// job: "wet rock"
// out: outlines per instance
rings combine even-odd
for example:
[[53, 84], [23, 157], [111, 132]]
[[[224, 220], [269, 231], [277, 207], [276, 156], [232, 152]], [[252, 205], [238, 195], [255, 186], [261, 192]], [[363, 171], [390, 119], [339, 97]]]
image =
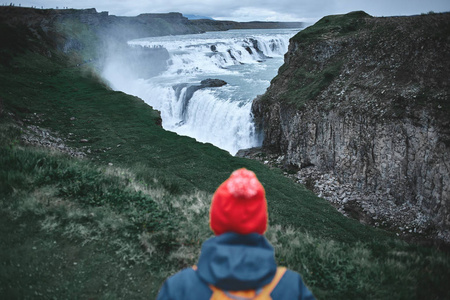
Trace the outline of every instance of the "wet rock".
[[[182, 116], [183, 120], [179, 123], [182, 124], [185, 122], [186, 114], [189, 103], [195, 92], [201, 89], [213, 87], [220, 87], [228, 83], [224, 81], [219, 79], [205, 79], [200, 82], [200, 85], [196, 84], [192, 85], [186, 83], [178, 84], [172, 87], [174, 89], [177, 99], [183, 102], [182, 112]], [[186, 88], [184, 95], [181, 97], [184, 88]]]
[[201, 88], [210, 87], [220, 87], [226, 85], [227, 83], [226, 81], [219, 79], [204, 79], [206, 80], [202, 80], [200, 83]]

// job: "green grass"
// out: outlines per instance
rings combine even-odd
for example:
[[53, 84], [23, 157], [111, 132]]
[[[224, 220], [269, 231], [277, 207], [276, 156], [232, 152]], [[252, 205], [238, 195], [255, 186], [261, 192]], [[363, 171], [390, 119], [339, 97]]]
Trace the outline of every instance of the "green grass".
[[26, 26], [22, 26], [14, 28], [6, 24], [2, 23], [0, 25], [0, 43], [2, 46], [0, 49], [0, 64], [4, 65], [8, 65], [14, 56], [20, 53], [24, 53], [25, 50], [30, 47], [30, 43], [28, 39], [22, 38], [25, 36], [30, 36], [31, 34], [30, 30]]
[[71, 60], [73, 65], [91, 59], [96, 59], [100, 49], [97, 49], [101, 43], [100, 39], [87, 24], [80, 23], [78, 20], [68, 18], [59, 23], [56, 24], [55, 29], [61, 36], [64, 36], [64, 41], [61, 50], [71, 54]]
[[[294, 109], [303, 109], [307, 102], [317, 97], [323, 90], [327, 88], [340, 73], [345, 60], [342, 55], [336, 55], [326, 68], [319, 67], [317, 62], [311, 60], [307, 57], [303, 57], [302, 65], [293, 70], [286, 63], [280, 67], [277, 77], [272, 80], [272, 84], [277, 82], [280, 76], [284, 78], [289, 78], [286, 90], [277, 99], [289, 105]], [[371, 18], [371, 16], [362, 11], [356, 11], [343, 15], [334, 15], [324, 17], [313, 25], [297, 33], [291, 40], [291, 42], [296, 42], [298, 47], [302, 49], [308, 49], [308, 46], [321, 40], [326, 40], [327, 38], [344, 36], [352, 34], [365, 27], [365, 18]], [[262, 96], [262, 101], [271, 101], [271, 98], [266, 94]]]
[[302, 43], [315, 41], [315, 40], [324, 38], [326, 36], [341, 36], [349, 34], [354, 32], [358, 30], [364, 26], [364, 19], [372, 17], [366, 13], [362, 11], [356, 11], [341, 15], [335, 15], [325, 16], [312, 26], [309, 27], [301, 31], [291, 39], [297, 41], [301, 41]]
[[[276, 249], [276, 258], [279, 263], [300, 272], [319, 299], [337, 298], [444, 299], [450, 297], [450, 292], [446, 284], [450, 279], [450, 258], [448, 254], [400, 241], [392, 234], [362, 225], [341, 215], [328, 203], [282, 175], [281, 171], [270, 169], [256, 161], [233, 157], [224, 151], [166, 131], [159, 126], [159, 114], [138, 98], [109, 90], [88, 66], [75, 68], [56, 55], [51, 59], [28, 52], [11, 60], [10, 66], [0, 66], [0, 95], [3, 107], [0, 124], [0, 295], [10, 298], [85, 298], [130, 299], [154, 298], [163, 280], [178, 270], [196, 263], [201, 243], [211, 235], [208, 224], [209, 206], [212, 193], [236, 168], [245, 167], [254, 171], [266, 189], [269, 207], [270, 223], [267, 236]], [[22, 144], [20, 136], [28, 125], [37, 125], [59, 135], [68, 146], [85, 151], [88, 155], [83, 159], [73, 158], [44, 149], [38, 149]], [[324, 80], [331, 78], [334, 70], [329, 70], [331, 75], [321, 74]]]
[[[307, 102], [317, 97], [323, 90], [327, 88], [340, 73], [346, 58], [338, 55], [330, 62], [326, 68], [318, 67], [317, 62], [309, 60], [305, 57], [302, 65], [295, 69], [295, 71], [289, 70], [289, 65], [285, 64], [281, 66], [277, 77], [272, 80], [272, 83], [276, 82], [279, 76], [290, 78], [285, 92], [279, 96], [279, 100], [290, 105], [295, 109], [302, 109]], [[291, 42], [297, 42], [297, 46], [303, 49], [307, 49], [310, 44], [332, 37], [338, 37], [353, 34], [362, 28], [366, 28], [365, 23], [366, 18], [372, 17], [363, 11], [356, 11], [342, 15], [325, 16], [313, 25], [297, 33], [291, 40]], [[261, 101], [270, 101], [270, 97], [264, 95]]]
[[[2, 148], [0, 163], [9, 170], [0, 172], [2, 182], [13, 189], [1, 189], [1, 249], [2, 265], [0, 294], [15, 298], [22, 298], [42, 296], [61, 298], [119, 298], [138, 299], [155, 296], [163, 279], [180, 269], [196, 263], [201, 243], [211, 235], [208, 224], [210, 193], [200, 191], [175, 195], [160, 185], [157, 177], [149, 182], [138, 180], [132, 170], [110, 167], [99, 167], [95, 164], [25, 147], [15, 146]], [[301, 272], [305, 280], [319, 298], [365, 298], [369, 294], [373, 300], [385, 297], [392, 299], [417, 298], [432, 293], [437, 300], [449, 296], [445, 284], [449, 277], [450, 257], [434, 250], [407, 244], [399, 240], [369, 235], [366, 241], [343, 242], [338, 238], [342, 233], [335, 229], [329, 229], [337, 238], [331, 238], [317, 233], [311, 234], [293, 226], [281, 226], [282, 220], [272, 218], [266, 235], [276, 249], [276, 258], [279, 263]], [[121, 199], [141, 198], [152, 204], [150, 211], [141, 210], [139, 202], [122, 201], [119, 210], [116, 202], [108, 197], [108, 192], [121, 189]], [[86, 182], [92, 198], [105, 197], [103, 202], [85, 202], [85, 190], [69, 196], [66, 191], [81, 184], [92, 174], [98, 175]], [[354, 238], [367, 229], [355, 224]], [[321, 227], [321, 222], [315, 222], [306, 216], [301, 222], [312, 222]], [[154, 221], [158, 226], [146, 226], [148, 221]], [[282, 209], [272, 200], [272, 208]]]
[[288, 91], [280, 95], [280, 100], [290, 104], [297, 109], [301, 109], [306, 103], [319, 95], [321, 91], [328, 87], [335, 77], [339, 75], [343, 62], [338, 60], [336, 63], [323, 70], [312, 72], [303, 68], [296, 69], [289, 84], [290, 84]]

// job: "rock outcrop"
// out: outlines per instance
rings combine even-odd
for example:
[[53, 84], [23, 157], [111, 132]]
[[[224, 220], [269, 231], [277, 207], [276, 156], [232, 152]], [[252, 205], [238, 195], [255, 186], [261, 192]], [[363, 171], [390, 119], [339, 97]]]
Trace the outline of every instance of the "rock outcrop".
[[[298, 167], [304, 175], [306, 168], [312, 168], [334, 177], [340, 184], [352, 187], [362, 204], [370, 202], [370, 214], [388, 223], [397, 216], [382, 212], [380, 203], [392, 203], [393, 207], [414, 207], [414, 213], [424, 232], [450, 243], [450, 83], [448, 75], [450, 71], [450, 14], [432, 14], [407, 17], [373, 18], [363, 12], [355, 12], [345, 15], [325, 17], [313, 26], [304, 30], [292, 38], [284, 63], [265, 95], [255, 99], [252, 109], [257, 123], [264, 132], [263, 150], [283, 158], [283, 165]], [[399, 208], [397, 214], [399, 220], [403, 210]], [[414, 216], [406, 221], [414, 223]], [[399, 224], [404, 228], [410, 224]]]
[[[218, 79], [213, 79], [209, 78], [204, 80], [203, 80], [198, 84], [192, 84], [184, 83], [173, 86], [175, 92], [176, 98], [183, 102], [182, 113], [182, 122], [184, 122], [186, 118], [187, 109], [189, 105], [189, 103], [195, 92], [201, 89], [215, 87], [219, 87], [223, 86], [227, 84], [224, 80]], [[182, 92], [185, 87], [186, 89], [182, 96]]]

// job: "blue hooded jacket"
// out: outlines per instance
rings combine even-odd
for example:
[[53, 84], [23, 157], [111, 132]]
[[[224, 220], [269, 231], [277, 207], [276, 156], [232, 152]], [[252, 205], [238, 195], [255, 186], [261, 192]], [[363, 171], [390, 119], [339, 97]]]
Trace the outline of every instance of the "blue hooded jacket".
[[[210, 284], [220, 289], [230, 291], [256, 289], [260, 288], [271, 282], [276, 272], [277, 267], [274, 256], [274, 249], [265, 237], [256, 233], [245, 235], [233, 233], [226, 233], [209, 239], [203, 243], [196, 271], [192, 268], [185, 269], [172, 276], [165, 281], [158, 295], [157, 300], [210, 299], [213, 291], [209, 288]], [[272, 299], [316, 299], [305, 285], [299, 273], [287, 270], [271, 294]]]

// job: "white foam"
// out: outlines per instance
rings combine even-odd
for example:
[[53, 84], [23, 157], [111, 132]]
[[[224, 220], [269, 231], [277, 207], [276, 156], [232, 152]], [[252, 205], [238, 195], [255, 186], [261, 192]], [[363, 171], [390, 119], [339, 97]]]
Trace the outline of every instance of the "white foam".
[[[258, 146], [262, 143], [261, 137], [256, 131], [251, 112], [251, 102], [258, 94], [262, 94], [269, 85], [271, 80], [276, 74], [277, 69], [283, 62], [282, 58], [287, 49], [289, 39], [295, 32], [265, 34], [261, 31], [241, 31], [232, 32], [217, 32], [200, 35], [173, 36], [133, 40], [128, 44], [138, 47], [163, 47], [168, 50], [170, 57], [166, 71], [155, 77], [146, 79], [138, 78], [111, 54], [102, 73], [113, 89], [137, 96], [153, 107], [161, 112], [162, 124], [165, 129], [194, 138], [201, 142], [211, 143], [234, 154], [240, 149]], [[187, 86], [177, 95], [173, 87], [179, 84], [198, 84], [204, 78], [221, 78], [229, 83], [222, 87], [197, 90], [189, 101], [184, 112], [183, 108]], [[253, 46], [256, 42], [258, 50]]]

